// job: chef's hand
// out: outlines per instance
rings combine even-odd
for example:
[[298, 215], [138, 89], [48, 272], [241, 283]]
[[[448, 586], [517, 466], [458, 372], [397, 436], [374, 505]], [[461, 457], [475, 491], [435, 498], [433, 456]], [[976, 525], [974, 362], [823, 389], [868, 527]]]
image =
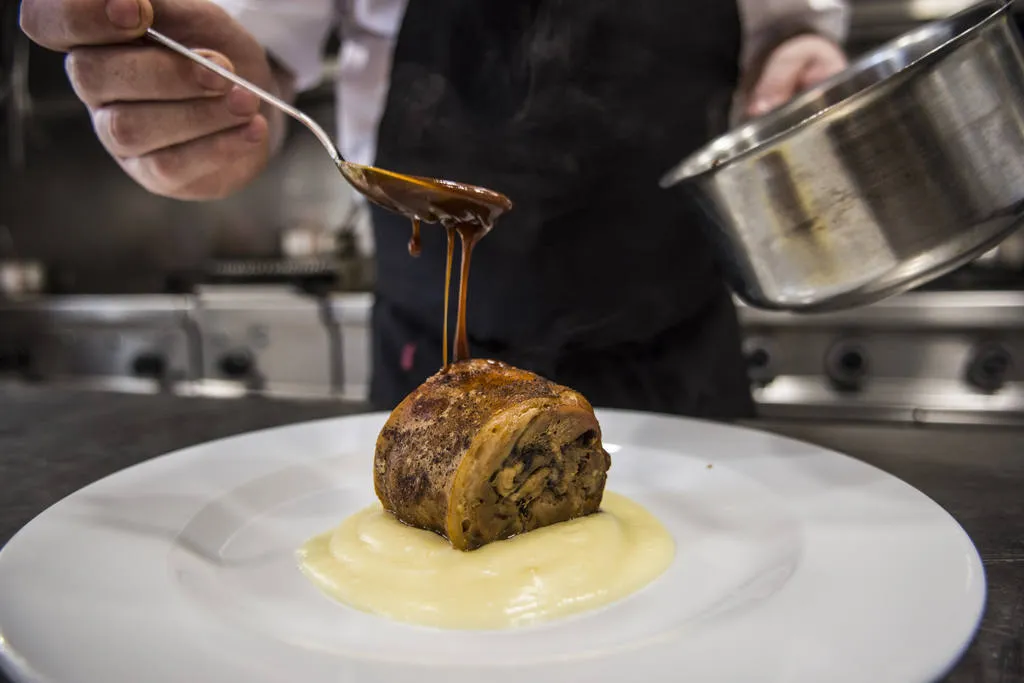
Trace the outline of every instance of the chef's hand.
[[828, 78], [844, 69], [848, 62], [841, 48], [826, 38], [811, 34], [806, 34], [789, 39], [772, 51], [765, 62], [759, 77], [748, 96], [747, 115], [754, 116], [764, 114], [776, 108], [804, 90]]
[[166, 48], [139, 39], [158, 16], [156, 28], [191, 47], [198, 48], [207, 57], [272, 92], [282, 89], [260, 44], [224, 11], [206, 0], [22, 0], [21, 27], [28, 36], [44, 47], [67, 52], [66, 68], [75, 92], [91, 112], [94, 128], [103, 145], [133, 179], [152, 192], [173, 198], [198, 200], [221, 198], [244, 186], [263, 169], [269, 158], [271, 126], [283, 125], [281, 118], [261, 109], [261, 102], [254, 96]]

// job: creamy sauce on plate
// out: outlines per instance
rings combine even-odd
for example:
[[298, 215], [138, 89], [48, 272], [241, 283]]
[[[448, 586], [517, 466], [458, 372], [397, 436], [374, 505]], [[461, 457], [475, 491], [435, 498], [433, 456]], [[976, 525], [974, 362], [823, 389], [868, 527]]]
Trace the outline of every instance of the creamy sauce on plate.
[[445, 539], [431, 532], [403, 525], [377, 503], [349, 517], [335, 530], [313, 537], [297, 552], [302, 570], [322, 592], [353, 608], [409, 623], [453, 629], [501, 629], [536, 624], [610, 604], [646, 586], [666, 570], [675, 555], [674, 540], [660, 522], [640, 505], [620, 495], [605, 492], [600, 513], [549, 526], [468, 552], [453, 549]]

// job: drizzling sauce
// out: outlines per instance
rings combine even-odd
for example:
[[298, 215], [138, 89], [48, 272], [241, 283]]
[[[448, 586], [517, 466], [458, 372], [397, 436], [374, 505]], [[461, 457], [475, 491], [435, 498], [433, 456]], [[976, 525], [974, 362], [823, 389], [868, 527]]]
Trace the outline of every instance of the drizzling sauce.
[[417, 258], [421, 253], [422, 250], [420, 228], [420, 220], [414, 218], [412, 221], [412, 235], [408, 243], [408, 250], [410, 255]]
[[478, 241], [491, 230], [498, 217], [512, 208], [513, 204], [505, 195], [486, 188], [446, 180], [404, 175], [371, 167], [356, 167], [350, 169], [365, 195], [377, 204], [412, 220], [413, 232], [408, 246], [410, 255], [418, 256], [421, 250], [420, 237], [420, 222], [439, 223], [447, 229], [448, 253], [446, 272], [443, 365], [448, 366], [448, 326], [447, 321], [454, 234], [458, 233], [462, 245], [454, 361], [467, 360], [470, 356], [466, 319], [466, 306], [468, 298], [468, 280], [473, 249]]
[[459, 294], [456, 329], [456, 343], [454, 353], [454, 362], [470, 359], [470, 354], [466, 321], [466, 308], [468, 292], [468, 281], [472, 252], [477, 242], [484, 234], [477, 232], [468, 232], [460, 226], [456, 229], [459, 234], [462, 248], [460, 265]]
[[451, 276], [454, 248], [455, 228], [451, 226], [446, 227], [447, 241], [447, 248], [445, 277], [443, 327], [443, 343], [442, 347], [443, 353], [443, 368], [449, 367], [450, 358], [448, 349], [449, 325], [449, 298], [451, 286]]
[[[326, 594], [357, 609], [414, 624], [455, 629], [502, 629], [536, 624], [603, 606], [632, 594], [662, 574], [671, 565], [676, 549], [671, 534], [648, 512], [635, 502], [605, 491], [600, 513], [547, 526], [468, 552], [457, 550], [438, 534], [401, 523], [378, 503], [346, 519], [338, 528], [310, 539], [297, 553], [302, 571]], [[452, 265], [456, 232], [461, 240], [461, 261], [454, 361], [470, 358], [466, 317], [469, 275], [473, 248], [513, 204], [504, 195], [482, 188], [439, 180], [400, 176], [369, 168], [360, 179], [368, 186], [367, 197], [412, 220], [412, 235], [408, 245], [410, 255], [420, 255], [420, 222], [439, 223], [446, 229], [447, 249], [445, 274], [443, 355], [445, 368], [449, 366], [448, 325]]]

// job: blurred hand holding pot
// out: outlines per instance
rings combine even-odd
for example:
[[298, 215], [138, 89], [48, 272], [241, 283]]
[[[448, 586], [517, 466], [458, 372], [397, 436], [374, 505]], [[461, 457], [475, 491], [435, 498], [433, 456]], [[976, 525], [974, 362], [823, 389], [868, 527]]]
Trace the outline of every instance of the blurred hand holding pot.
[[939, 277], [981, 255], [1013, 231], [1024, 219], [1024, 49], [1007, 1], [982, 2], [947, 19], [927, 24], [864, 56], [845, 71], [767, 115], [753, 120], [708, 144], [666, 175], [661, 184], [673, 191], [690, 191], [700, 205], [735, 292], [748, 303], [759, 308], [808, 312], [842, 309], [871, 303]]

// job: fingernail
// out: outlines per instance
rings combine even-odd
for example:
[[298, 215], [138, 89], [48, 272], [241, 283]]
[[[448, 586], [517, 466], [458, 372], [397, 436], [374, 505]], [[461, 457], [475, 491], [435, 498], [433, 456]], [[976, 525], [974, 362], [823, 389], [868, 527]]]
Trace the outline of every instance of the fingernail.
[[237, 116], [247, 116], [255, 114], [259, 109], [260, 99], [253, 94], [239, 87], [234, 87], [228, 94], [226, 99], [229, 112]]
[[138, 0], [107, 0], [105, 7], [105, 11], [109, 20], [116, 26], [123, 29], [134, 29], [139, 27], [142, 20], [142, 13]]
[[771, 101], [765, 99], [761, 99], [754, 102], [751, 107], [751, 111], [755, 116], [759, 116], [765, 114], [773, 108], [773, 105]]
[[204, 66], [197, 64], [195, 66], [196, 72], [196, 78], [199, 84], [204, 88], [208, 90], [221, 91], [227, 88], [229, 84], [228, 81]]

